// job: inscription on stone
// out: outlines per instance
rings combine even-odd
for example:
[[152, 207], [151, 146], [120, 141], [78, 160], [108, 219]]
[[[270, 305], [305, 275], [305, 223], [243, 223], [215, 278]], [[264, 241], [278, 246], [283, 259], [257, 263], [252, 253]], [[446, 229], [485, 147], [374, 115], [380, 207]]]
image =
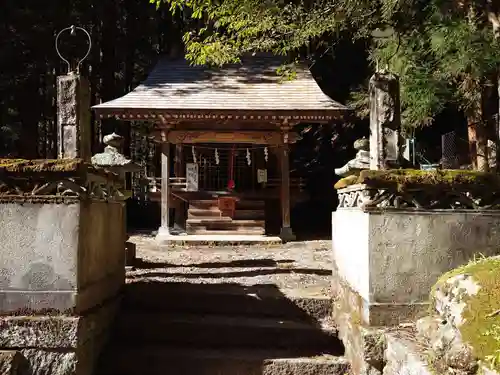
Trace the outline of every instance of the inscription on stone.
[[186, 166], [186, 185], [187, 191], [198, 191], [198, 185], [199, 175], [198, 164], [192, 163], [187, 163]]

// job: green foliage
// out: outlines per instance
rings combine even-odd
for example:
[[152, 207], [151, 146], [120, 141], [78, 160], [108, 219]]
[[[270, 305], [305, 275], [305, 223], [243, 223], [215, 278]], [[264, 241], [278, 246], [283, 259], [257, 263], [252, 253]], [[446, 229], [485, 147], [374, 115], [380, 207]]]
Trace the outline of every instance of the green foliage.
[[35, 160], [15, 159], [0, 159], [0, 171], [4, 172], [17, 173], [49, 172], [76, 172], [86, 167], [82, 159], [52, 159], [54, 160], [46, 159]]
[[452, 185], [455, 189], [464, 186], [471, 189], [487, 186], [495, 189], [500, 188], [500, 178], [497, 174], [483, 172], [463, 170], [442, 170], [430, 171], [411, 169], [396, 169], [392, 170], [364, 170], [360, 172], [359, 176], [349, 176], [338, 181], [334, 188], [339, 189], [355, 184], [364, 184], [373, 188], [393, 188], [402, 191], [416, 187], [442, 188], [449, 189]]
[[443, 14], [440, 8], [429, 6], [427, 16], [418, 29], [385, 40], [377, 41], [373, 49], [372, 59], [380, 64], [387, 65], [400, 76], [401, 85], [402, 118], [404, 126], [417, 127], [431, 124], [434, 116], [448, 104], [453, 103], [469, 115], [473, 115], [481, 101], [481, 90], [488, 78], [493, 76], [500, 65], [500, 44], [491, 31], [489, 24], [485, 23], [478, 12], [471, 10], [465, 15], [458, 12]]
[[285, 2], [278, 0], [226, 0], [222, 1], [202, 0], [149, 0], [158, 7], [164, 2], [168, 4], [172, 12], [189, 12], [191, 17], [203, 21], [203, 27], [187, 32], [184, 36], [187, 52], [187, 58], [196, 64], [212, 64], [221, 65], [225, 63], [239, 61], [240, 56], [248, 52], [262, 51], [271, 52], [277, 55], [286, 55], [305, 48], [310, 48], [320, 39], [326, 35], [333, 36], [344, 30], [352, 30], [360, 36], [370, 22], [369, 15], [374, 12], [370, 0], [321, 0], [309, 2]]
[[[326, 45], [333, 49], [340, 33], [347, 33], [353, 38], [371, 38], [372, 31], [389, 25], [395, 32], [394, 36], [384, 39], [372, 39], [371, 59], [374, 65], [391, 69], [401, 77], [402, 124], [410, 128], [431, 125], [436, 114], [452, 103], [467, 112], [477, 111], [482, 84], [495, 72], [500, 63], [499, 43], [494, 37], [487, 16], [488, 1], [482, 0], [462, 2], [439, 0], [426, 1], [422, 0], [318, 0], [291, 2], [275, 0], [149, 0], [159, 6], [164, 2], [168, 4], [172, 12], [182, 11], [201, 22], [204, 26], [188, 32], [183, 36], [187, 51], [187, 58], [196, 64], [221, 64], [238, 61], [241, 55], [250, 52], [265, 51], [280, 55], [312, 54]], [[366, 89], [354, 94], [351, 102], [362, 116], [367, 116]]]

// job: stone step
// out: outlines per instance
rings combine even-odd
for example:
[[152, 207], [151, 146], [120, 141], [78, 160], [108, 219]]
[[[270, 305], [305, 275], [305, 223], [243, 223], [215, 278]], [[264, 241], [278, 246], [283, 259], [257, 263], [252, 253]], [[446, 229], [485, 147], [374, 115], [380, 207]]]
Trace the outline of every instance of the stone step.
[[[274, 317], [310, 322], [318, 321], [331, 316], [332, 305], [332, 299], [321, 295], [316, 296], [311, 294], [298, 296], [296, 292], [288, 291], [282, 291], [273, 285], [263, 285], [247, 286], [235, 284], [198, 284], [175, 282], [155, 282], [149, 281], [126, 284], [123, 303], [125, 308], [129, 310], [140, 309], [147, 311], [196, 314], [219, 314], [245, 316]], [[275, 267], [279, 266], [272, 260], [263, 259], [250, 261], [234, 261], [229, 263], [227, 267]], [[212, 267], [211, 263], [200, 266]]]
[[189, 208], [188, 211], [188, 219], [194, 218], [205, 217], [221, 217], [222, 212], [217, 208], [202, 209], [196, 208]]
[[234, 220], [229, 217], [215, 217], [211, 218], [206, 218], [190, 219], [186, 220], [186, 224], [192, 227], [199, 225], [204, 226], [208, 229], [226, 229], [241, 227], [264, 227], [266, 221], [262, 220]]
[[342, 354], [342, 342], [338, 339], [336, 330], [331, 327], [322, 327], [318, 324], [314, 324], [276, 318], [254, 318], [229, 315], [211, 315], [169, 314], [157, 312], [131, 311], [126, 310], [117, 318], [114, 332], [114, 336], [119, 342], [148, 344], [152, 343], [178, 345], [200, 345], [214, 347], [228, 346], [258, 348], [264, 347], [279, 348], [309, 349], [333, 351]]
[[208, 229], [202, 226], [190, 227], [188, 224], [186, 227], [186, 232], [190, 235], [205, 235], [218, 236], [231, 235], [254, 236], [261, 236], [265, 235], [265, 229], [258, 227], [254, 228], [248, 227], [238, 228], [222, 229], [216, 230], [218, 229]]
[[202, 209], [214, 209], [214, 208], [218, 209], [218, 201], [214, 199], [215, 200], [193, 200], [189, 201], [189, 208]]
[[201, 217], [199, 218], [186, 220], [186, 224], [192, 226], [200, 225], [202, 226], [211, 225], [215, 225], [220, 224], [226, 226], [226, 225], [230, 225], [234, 222], [233, 221], [230, 217]]
[[264, 220], [265, 218], [265, 211], [262, 209], [237, 209], [234, 214], [234, 215], [233, 219], [238, 220]]
[[[235, 211], [233, 219], [236, 220], [265, 220], [265, 214], [264, 210], [260, 209], [254, 209], [256, 210], [248, 209], [239, 209]], [[207, 217], [222, 217], [222, 212], [216, 207], [206, 209], [192, 208], [188, 208], [188, 219], [195, 219]]]
[[[236, 202], [236, 210], [248, 210], [265, 209], [265, 201], [259, 200], [240, 200]], [[218, 208], [218, 199], [213, 199], [211, 200], [193, 200], [189, 201], [189, 208], [205, 209], [214, 208]]]
[[137, 344], [133, 347], [116, 346], [105, 352], [101, 359], [96, 375], [283, 375], [287, 374], [308, 375], [342, 375], [350, 373], [350, 366], [345, 358], [319, 353], [303, 353], [287, 350], [244, 350], [237, 348], [229, 347], [217, 349], [211, 348], [184, 348], [177, 346], [146, 346]]

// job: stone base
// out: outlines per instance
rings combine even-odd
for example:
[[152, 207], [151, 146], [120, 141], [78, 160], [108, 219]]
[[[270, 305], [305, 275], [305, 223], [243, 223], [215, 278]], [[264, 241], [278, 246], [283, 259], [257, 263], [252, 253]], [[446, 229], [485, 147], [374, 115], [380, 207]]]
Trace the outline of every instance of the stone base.
[[351, 365], [351, 370], [353, 375], [370, 374], [381, 374], [384, 367], [384, 351], [385, 349], [384, 330], [375, 328], [369, 328], [365, 321], [365, 315], [370, 315], [365, 311], [366, 307], [364, 302], [358, 294], [352, 291], [347, 284], [334, 273], [333, 281], [334, 297], [333, 318], [338, 328], [339, 337], [343, 342], [345, 349], [345, 356]]
[[135, 266], [137, 258], [136, 255], [136, 244], [135, 244], [131, 242], [126, 242], [125, 245], [125, 252], [126, 266]]
[[397, 375], [401, 374], [414, 375], [433, 375], [436, 373], [429, 368], [425, 355], [409, 334], [405, 335], [400, 333], [386, 334], [387, 349], [386, 350], [386, 365], [383, 372], [384, 375]]
[[465, 264], [479, 254], [490, 256], [498, 254], [500, 243], [500, 211], [444, 210], [377, 209], [363, 210], [359, 208], [341, 208], [332, 214], [332, 244], [333, 260], [339, 273], [357, 293], [372, 304], [408, 306], [427, 302], [429, 293], [433, 285], [443, 273]]
[[95, 364], [103, 346], [107, 339], [110, 325], [114, 319], [118, 309], [119, 302], [116, 298], [88, 314], [80, 316], [6, 316], [0, 317], [0, 350], [15, 350], [22, 354], [27, 361], [30, 375], [91, 375]]
[[282, 227], [281, 231], [279, 236], [283, 242], [289, 242], [297, 240], [295, 235], [290, 227]]
[[413, 320], [425, 314], [428, 308], [428, 304], [371, 304], [365, 300], [349, 286], [347, 282], [334, 271], [332, 287], [335, 298], [333, 310], [333, 318], [337, 325], [340, 338], [344, 344], [346, 357], [352, 365], [352, 374], [356, 375], [367, 374], [381, 374], [385, 365], [384, 352], [386, 348], [385, 334], [389, 327], [393, 327]]
[[20, 352], [16, 351], [0, 351], [0, 375], [28, 375], [29, 368], [26, 360]]
[[155, 235], [155, 240], [158, 245], [167, 245], [171, 237], [170, 228], [166, 227], [160, 227], [156, 236]]

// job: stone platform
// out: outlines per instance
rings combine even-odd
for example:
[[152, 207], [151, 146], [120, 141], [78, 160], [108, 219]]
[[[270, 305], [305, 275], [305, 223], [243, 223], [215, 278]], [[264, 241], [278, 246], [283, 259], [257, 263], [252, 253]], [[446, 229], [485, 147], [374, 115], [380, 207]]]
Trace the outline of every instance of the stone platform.
[[224, 234], [204, 235], [192, 235], [182, 234], [178, 235], [171, 234], [167, 235], [158, 235], [156, 238], [157, 245], [164, 246], [202, 245], [227, 246], [250, 245], [272, 245], [281, 244], [282, 242], [281, 238], [277, 236], [253, 235]]

